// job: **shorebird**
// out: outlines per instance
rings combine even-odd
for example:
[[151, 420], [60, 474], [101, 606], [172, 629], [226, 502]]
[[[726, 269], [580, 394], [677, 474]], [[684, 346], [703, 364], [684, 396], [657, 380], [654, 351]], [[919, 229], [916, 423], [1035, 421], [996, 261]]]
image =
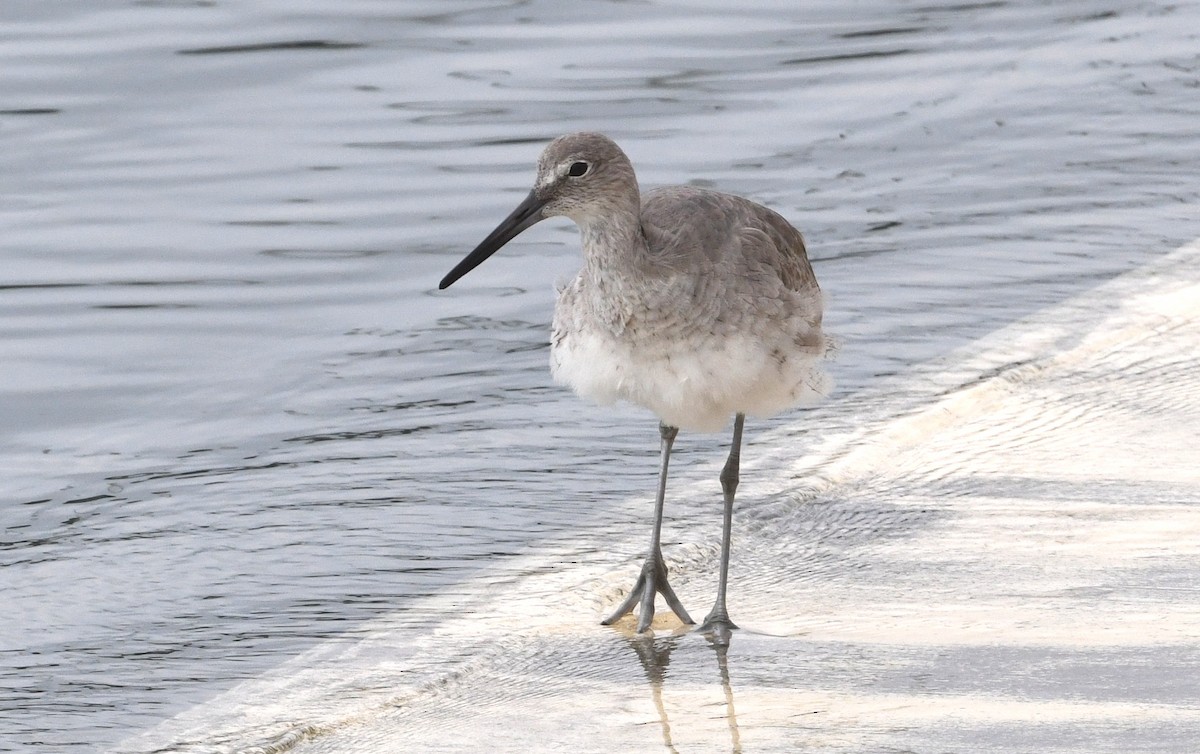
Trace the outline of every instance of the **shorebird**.
[[660, 468], [650, 549], [630, 594], [603, 623], [611, 624], [638, 607], [637, 633], [651, 627], [658, 593], [684, 624], [694, 623], [671, 587], [659, 543], [670, 453], [679, 428], [712, 433], [733, 424], [731, 448], [720, 477], [725, 502], [717, 597], [700, 630], [725, 632], [736, 627], [726, 609], [732, 518], [745, 416], [767, 417], [827, 393], [827, 379], [818, 366], [827, 344], [821, 327], [823, 300], [800, 233], [778, 213], [741, 197], [690, 187], [664, 187], [641, 194], [632, 164], [616, 143], [599, 133], [572, 133], [551, 141], [539, 157], [535, 185], [521, 204], [440, 282], [439, 289], [447, 288], [523, 231], [547, 217], [564, 216], [574, 221], [582, 234], [583, 265], [577, 276], [559, 290], [553, 319], [550, 356], [552, 376], [584, 397], [606, 405], [622, 399], [649, 409], [660, 419]]

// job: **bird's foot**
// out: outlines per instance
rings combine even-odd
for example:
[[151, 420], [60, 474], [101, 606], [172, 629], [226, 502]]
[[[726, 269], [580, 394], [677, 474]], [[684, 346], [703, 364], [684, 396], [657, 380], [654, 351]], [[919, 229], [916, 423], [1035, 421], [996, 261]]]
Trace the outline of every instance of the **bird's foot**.
[[715, 606], [697, 629], [698, 632], [711, 635], [717, 643], [728, 645], [731, 632], [739, 627], [729, 618], [727, 610], [722, 606]]
[[627, 597], [609, 617], [602, 621], [602, 625], [610, 625], [633, 611], [635, 605], [640, 605], [636, 630], [639, 634], [649, 628], [654, 616], [656, 595], [661, 593], [672, 611], [684, 624], [694, 623], [668, 583], [667, 570], [660, 551], [655, 551], [648, 556], [634, 586]]

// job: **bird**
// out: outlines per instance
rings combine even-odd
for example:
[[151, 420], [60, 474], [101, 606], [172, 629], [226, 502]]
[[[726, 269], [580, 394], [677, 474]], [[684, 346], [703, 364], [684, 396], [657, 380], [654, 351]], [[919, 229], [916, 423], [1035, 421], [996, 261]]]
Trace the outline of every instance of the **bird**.
[[601, 624], [610, 625], [637, 609], [637, 634], [650, 630], [658, 593], [683, 624], [695, 624], [670, 585], [661, 549], [661, 531], [671, 449], [679, 431], [718, 432], [733, 424], [730, 451], [719, 476], [724, 500], [717, 598], [698, 630], [726, 635], [738, 626], [730, 619], [726, 603], [733, 513], [745, 417], [765, 418], [827, 395], [831, 382], [819, 365], [832, 343], [822, 330], [824, 299], [812, 268], [801, 233], [776, 211], [738, 196], [690, 186], [668, 186], [642, 192], [629, 157], [611, 138], [597, 132], [565, 134], [547, 143], [538, 160], [534, 187], [515, 209], [438, 283], [445, 290], [527, 229], [546, 218], [562, 216], [574, 221], [580, 232], [583, 262], [577, 275], [558, 289], [551, 330], [550, 361], [552, 377], [584, 398], [606, 406], [621, 400], [648, 409], [659, 418], [659, 469], [651, 541], [643, 566], [629, 594]]

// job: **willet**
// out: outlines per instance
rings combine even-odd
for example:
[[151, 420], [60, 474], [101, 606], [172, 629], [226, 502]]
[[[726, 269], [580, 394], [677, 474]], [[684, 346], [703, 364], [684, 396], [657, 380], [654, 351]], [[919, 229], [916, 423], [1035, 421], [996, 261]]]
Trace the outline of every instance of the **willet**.
[[578, 275], [559, 291], [552, 328], [551, 367], [554, 378], [582, 396], [606, 405], [622, 399], [652, 410], [660, 419], [661, 457], [650, 550], [632, 591], [604, 624], [615, 622], [640, 603], [637, 632], [651, 626], [658, 592], [684, 624], [694, 623], [671, 588], [659, 543], [670, 454], [678, 429], [718, 432], [733, 418], [732, 445], [720, 479], [725, 498], [718, 593], [701, 629], [725, 632], [735, 627], [726, 608], [732, 517], [745, 415], [767, 417], [826, 392], [826, 379], [817, 365], [827, 346], [821, 327], [823, 300], [799, 232], [776, 212], [740, 197], [689, 187], [663, 187], [641, 196], [631, 161], [613, 141], [598, 133], [575, 133], [553, 140], [540, 155], [535, 186], [519, 206], [440, 282], [440, 290], [451, 285], [523, 231], [546, 217], [566, 216], [581, 230], [584, 265]]

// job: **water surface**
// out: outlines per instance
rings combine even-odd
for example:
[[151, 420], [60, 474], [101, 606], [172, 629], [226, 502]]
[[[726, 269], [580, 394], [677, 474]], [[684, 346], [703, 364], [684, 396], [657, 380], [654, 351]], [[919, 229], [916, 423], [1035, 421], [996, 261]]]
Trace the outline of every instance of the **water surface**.
[[[556, 552], [584, 567], [627, 570], [644, 544], [658, 447], [654, 420], [636, 409], [595, 410], [551, 383], [545, 361], [554, 283], [579, 265], [575, 232], [564, 220], [538, 226], [450, 291], [436, 292], [436, 281], [527, 192], [541, 144], [566, 130], [605, 130], [627, 149], [645, 185], [688, 182], [751, 196], [779, 210], [804, 230], [843, 353], [831, 367], [839, 388], [827, 405], [750, 427], [748, 455], [780, 452], [779, 430], [798, 459], [872, 416], [912, 411], [929, 365], [1000, 328], [1152, 261], [1196, 236], [1200, 12], [1194, 4], [998, 3], [751, 4], [406, 2], [28, 2], [10, 2], [0, 34], [0, 196], [0, 523], [3, 527], [0, 727], [10, 750], [85, 751], [103, 749], [314, 647], [385, 617], [424, 639], [440, 617], [431, 604], [470, 604], [523, 577], [531, 553]], [[714, 477], [725, 437], [683, 436], [674, 466], [681, 480]], [[889, 528], [869, 506], [846, 527], [877, 534]], [[679, 522], [673, 547], [708, 546]]]

